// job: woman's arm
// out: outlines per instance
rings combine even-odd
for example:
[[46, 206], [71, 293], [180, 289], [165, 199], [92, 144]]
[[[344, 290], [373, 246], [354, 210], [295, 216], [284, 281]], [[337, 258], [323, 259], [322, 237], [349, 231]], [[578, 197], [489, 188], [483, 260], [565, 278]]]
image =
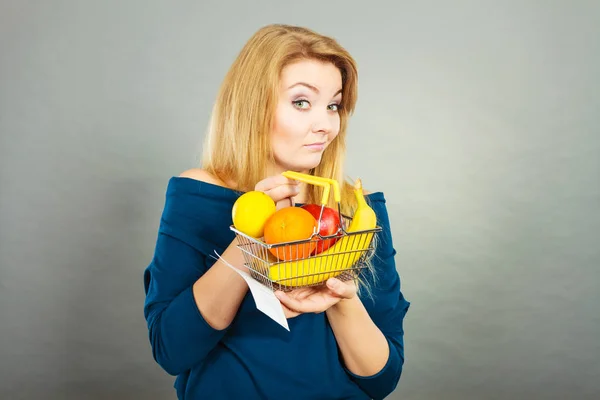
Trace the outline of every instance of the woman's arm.
[[[218, 201], [207, 196], [198, 196], [198, 186], [182, 180], [170, 181], [153, 257], [144, 274], [145, 301], [144, 311], [154, 358], [169, 374], [176, 375], [201, 363], [220, 341], [237, 312], [248, 288], [242, 277], [220, 261], [213, 258], [214, 245], [211, 240], [217, 233], [207, 211], [219, 207]], [[234, 239], [225, 249], [221, 249], [223, 257], [231, 264], [240, 267], [244, 265], [242, 253], [236, 246], [238, 241]], [[181, 176], [214, 183], [211, 178], [199, 171], [189, 171]]]
[[404, 338], [403, 321], [410, 305], [403, 296], [400, 290], [400, 279], [395, 269], [394, 257], [396, 253], [392, 251], [389, 255], [381, 257], [374, 264], [379, 276], [376, 283], [372, 283], [372, 296], [366, 296], [362, 299], [358, 296], [341, 300], [325, 312], [338, 345], [341, 360], [352, 380], [373, 399], [383, 399], [395, 389], [401, 377], [404, 361]]
[[[248, 289], [247, 284], [241, 276], [220, 260], [208, 270], [204, 276], [196, 281], [193, 287], [194, 296], [199, 310], [210, 325], [216, 329], [224, 329], [230, 324], [237, 313], [239, 307]], [[267, 193], [279, 207], [288, 207], [292, 195], [297, 193], [296, 183], [281, 175], [277, 175], [265, 179], [257, 183], [255, 190]], [[244, 266], [243, 252], [236, 247], [238, 243], [236, 238], [228, 247], [221, 256], [231, 264], [247, 270]], [[182, 172], [181, 176], [198, 180], [225, 187], [226, 183], [207, 172], [201, 169], [192, 169]]]
[[341, 301], [329, 309], [326, 313], [338, 344], [340, 356], [351, 379], [373, 399], [381, 399], [386, 397], [396, 388], [402, 373], [404, 361], [404, 335], [403, 322], [410, 305], [402, 294], [400, 277], [397, 271], [395, 260], [396, 252], [394, 248], [386, 202], [383, 193], [379, 192], [370, 196], [371, 205], [377, 216], [378, 224], [383, 229], [378, 234], [376, 253], [372, 259], [373, 269], [376, 279], [367, 272], [365, 280], [369, 286], [371, 295], [357, 296]]
[[326, 311], [329, 322], [336, 338], [343, 361], [347, 369], [354, 374], [360, 376], [372, 376], [382, 370], [386, 364], [389, 357], [389, 345], [385, 336], [372, 320], [359, 297], [356, 296], [350, 299], [343, 299]]
[[[193, 288], [193, 292], [196, 304], [200, 312], [209, 325], [218, 330], [222, 330], [226, 328], [230, 325], [236, 314], [242, 301], [248, 290], [248, 286], [243, 278], [220, 260], [218, 260], [203, 276], [194, 283]], [[221, 255], [228, 262], [232, 265], [247, 269], [244, 265], [243, 253], [237, 247], [237, 239], [234, 240]]]
[[327, 286], [319, 290], [312, 288], [303, 288], [289, 293], [279, 292], [275, 293], [287, 309], [291, 310], [293, 314], [325, 311], [337, 343], [341, 360], [350, 378], [372, 399], [383, 399], [395, 389], [400, 379], [404, 361], [404, 340], [403, 321], [410, 304], [403, 296], [400, 290], [400, 278], [395, 268], [394, 257], [396, 252], [389, 248], [377, 255], [374, 265], [378, 278], [376, 283], [370, 282], [372, 296], [366, 296], [362, 299], [356, 295], [356, 287], [353, 282], [342, 282], [333, 278], [327, 280]]
[[[201, 363], [220, 341], [234, 317], [247, 290], [247, 284], [238, 274], [220, 261], [215, 262], [209, 255], [209, 250], [199, 250], [198, 245], [177, 229], [168, 225], [177, 217], [166, 214], [163, 218], [153, 259], [144, 272], [144, 286], [146, 295], [144, 313], [148, 327], [153, 357], [163, 369], [174, 376]], [[231, 265], [244, 265], [233, 241], [222, 254]]]
[[[144, 274], [144, 287], [146, 295], [144, 309], [154, 358], [169, 374], [176, 375], [201, 363], [219, 342], [232, 322], [248, 290], [248, 286], [242, 277], [221, 261], [213, 258], [214, 236], [223, 238], [225, 228], [218, 224], [223, 231], [217, 230], [208, 210], [221, 209], [221, 213], [230, 212], [229, 205], [209, 196], [203, 197], [198, 187], [183, 180], [176, 180], [168, 190], [166, 203], [161, 219], [154, 255]], [[291, 186], [279, 188], [287, 183], [287, 178], [281, 179], [268, 180], [265, 188], [276, 202], [291, 195]], [[220, 255], [230, 264], [243, 269], [244, 260], [242, 251], [237, 248], [237, 240], [233, 239]], [[203, 170], [193, 169], [185, 172], [179, 176], [223, 186], [220, 182]]]

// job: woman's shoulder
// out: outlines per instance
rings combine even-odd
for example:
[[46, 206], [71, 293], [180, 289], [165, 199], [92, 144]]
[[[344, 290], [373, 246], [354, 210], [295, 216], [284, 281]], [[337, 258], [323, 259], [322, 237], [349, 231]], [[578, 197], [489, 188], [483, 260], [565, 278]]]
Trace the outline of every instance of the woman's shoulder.
[[172, 176], [168, 182], [167, 193], [167, 197], [193, 197], [197, 199], [213, 199], [231, 201], [235, 201], [241, 193], [233, 189], [222, 180], [213, 174], [201, 168], [191, 168], [180, 173], [176, 176]]
[[229, 229], [232, 208], [235, 202], [239, 197], [239, 193], [223, 185], [222, 181], [206, 171], [199, 169], [190, 169], [176, 175], [171, 176], [167, 185], [164, 208], [160, 220], [160, 231], [178, 239], [209, 255], [214, 246], [223, 246], [230, 242], [232, 233]]
[[201, 168], [192, 168], [184, 171], [179, 174], [178, 178], [187, 178], [202, 182], [220, 186], [227, 187], [227, 185], [220, 179], [213, 174]]

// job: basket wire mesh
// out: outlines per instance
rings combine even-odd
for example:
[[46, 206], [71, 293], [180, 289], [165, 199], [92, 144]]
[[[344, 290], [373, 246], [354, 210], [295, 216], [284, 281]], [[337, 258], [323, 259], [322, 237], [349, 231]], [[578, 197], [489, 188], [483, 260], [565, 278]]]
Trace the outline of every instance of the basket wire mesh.
[[[322, 203], [320, 215], [313, 235], [305, 240], [291, 241], [274, 244], [267, 244], [260, 238], [251, 237], [231, 226], [231, 230], [235, 233], [238, 241], [237, 247], [242, 251], [248, 272], [254, 279], [273, 290], [289, 291], [297, 288], [323, 285], [329, 278], [334, 277], [343, 281], [351, 280], [357, 278], [360, 270], [366, 267], [365, 260], [372, 255], [374, 249], [372, 240], [375, 233], [382, 229], [378, 226], [373, 229], [349, 232], [346, 230], [350, 223], [352, 218], [341, 213], [340, 208], [339, 195], [337, 195], [338, 214], [341, 225], [336, 233], [326, 236], [319, 235], [321, 220], [325, 206], [325, 199]], [[323, 178], [311, 177], [309, 183], [317, 184]], [[295, 179], [309, 179], [300, 174], [294, 174]], [[324, 197], [329, 195], [327, 190]]]

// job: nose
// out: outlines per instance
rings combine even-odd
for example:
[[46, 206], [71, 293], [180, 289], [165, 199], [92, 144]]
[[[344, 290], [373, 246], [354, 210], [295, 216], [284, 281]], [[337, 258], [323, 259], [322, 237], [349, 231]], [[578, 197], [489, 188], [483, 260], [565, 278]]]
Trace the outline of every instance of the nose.
[[314, 112], [314, 118], [312, 126], [312, 131], [315, 133], [320, 133], [327, 134], [331, 133], [334, 125], [333, 119], [335, 118], [326, 111], [324, 112]]

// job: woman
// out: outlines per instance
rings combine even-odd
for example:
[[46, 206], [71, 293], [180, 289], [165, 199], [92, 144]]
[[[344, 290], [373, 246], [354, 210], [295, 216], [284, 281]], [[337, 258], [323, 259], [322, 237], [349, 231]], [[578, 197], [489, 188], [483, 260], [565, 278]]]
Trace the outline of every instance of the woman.
[[345, 182], [343, 168], [347, 121], [355, 106], [357, 89], [357, 72], [353, 58], [334, 40], [303, 28], [271, 24], [259, 30], [244, 47], [225, 78], [215, 105], [205, 146], [202, 168], [188, 170], [169, 181], [154, 256], [144, 275], [146, 298], [144, 310], [154, 358], [167, 373], [177, 376], [175, 385], [179, 399], [380, 399], [392, 392], [399, 381], [403, 364], [403, 320], [409, 306], [402, 294], [394, 260], [395, 254], [383, 192], [365, 194], [382, 227], [372, 265], [373, 275], [364, 279], [369, 288], [358, 295], [356, 283], [329, 279], [323, 288], [277, 293], [288, 319], [289, 333], [257, 310], [245, 281], [225, 263], [213, 257], [215, 250], [231, 264], [243, 268], [244, 261], [230, 228], [232, 206], [241, 193], [251, 190], [263, 191], [273, 198], [279, 208], [317, 202], [320, 188], [301, 184], [283, 177], [280, 172], [291, 170], [337, 179], [342, 185], [342, 211], [351, 215], [354, 205], [351, 185]]

